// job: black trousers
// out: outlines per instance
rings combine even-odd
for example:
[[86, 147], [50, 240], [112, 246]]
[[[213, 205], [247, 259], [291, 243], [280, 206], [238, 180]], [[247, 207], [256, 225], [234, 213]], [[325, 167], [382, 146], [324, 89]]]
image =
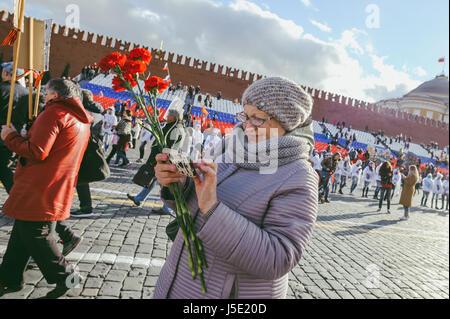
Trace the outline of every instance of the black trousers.
[[140, 156], [141, 161], [144, 157], [145, 152], [145, 148], [147, 144], [147, 141], [142, 141], [139, 148]]
[[0, 180], [8, 193], [8, 195], [13, 185], [14, 179], [14, 175], [12, 171], [8, 166], [9, 162], [12, 157], [12, 152], [7, 148], [3, 145], [1, 145], [0, 148]]
[[380, 189], [381, 192], [379, 202], [379, 207], [381, 210], [383, 201], [385, 198], [386, 196], [387, 203], [387, 207], [388, 211], [390, 208], [391, 196], [392, 188], [388, 188], [382, 187]]
[[106, 159], [107, 163], [109, 164], [111, 160], [116, 154], [118, 150], [117, 145], [112, 145], [112, 149], [110, 153]]
[[80, 209], [84, 211], [91, 211], [92, 209], [92, 202], [89, 184], [87, 183], [85, 184], [80, 184], [76, 186], [76, 188], [80, 203]]
[[52, 234], [52, 230], [56, 222], [35, 222], [15, 220], [6, 251], [0, 269], [0, 282], [7, 286], [16, 286], [24, 283], [24, 273], [31, 257], [34, 259], [45, 278], [49, 284], [64, 283], [67, 277], [71, 272], [69, 265], [61, 253]]
[[62, 221], [58, 221], [57, 223], [56, 221], [55, 231], [59, 236], [63, 243], [70, 242], [75, 233], [74, 233], [66, 223], [67, 222]]

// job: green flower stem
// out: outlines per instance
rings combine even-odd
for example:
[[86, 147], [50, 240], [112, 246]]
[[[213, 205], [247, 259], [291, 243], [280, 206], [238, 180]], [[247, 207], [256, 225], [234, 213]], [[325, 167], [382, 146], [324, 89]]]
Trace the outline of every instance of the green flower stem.
[[[194, 281], [198, 274], [200, 279], [203, 294], [206, 290], [203, 268], [208, 267], [204, 253], [204, 250], [201, 242], [197, 236], [190, 211], [185, 200], [183, 191], [178, 183], [174, 183], [169, 186], [170, 192], [174, 196], [176, 207], [176, 217], [178, 224], [182, 231], [184, 240], [188, 254], [188, 261], [193, 279]], [[149, 123], [149, 127], [142, 126], [147, 130], [155, 137], [157, 147], [162, 151], [167, 145], [167, 138], [172, 130], [164, 134], [159, 120], [160, 113], [156, 105], [156, 100], [158, 93], [158, 89], [153, 89], [152, 92], [146, 92], [150, 103], [146, 102], [146, 96], [139, 83], [139, 78], [137, 75], [136, 80], [139, 94], [136, 93], [130, 83], [124, 79], [122, 71], [118, 65], [114, 70], [125, 84], [127, 91], [131, 93], [137, 103], [142, 109]], [[152, 115], [146, 107], [149, 103], [153, 111]]]
[[176, 184], [172, 184], [170, 190], [172, 191], [176, 201], [180, 200], [180, 207], [182, 210], [182, 214], [184, 218], [186, 227], [187, 225], [187, 230], [193, 243], [195, 255], [196, 255], [197, 267], [197, 272], [200, 278], [203, 293], [206, 293], [206, 288], [204, 280], [203, 268], [204, 266], [207, 268], [206, 262], [206, 258], [204, 257], [204, 253], [200, 249], [201, 244], [195, 232], [192, 221], [190, 212], [188, 208], [184, 199], [182, 191], [179, 184], [177, 182]]
[[[194, 266], [191, 248], [191, 246], [185, 226], [183, 222], [180, 204], [179, 200], [175, 200], [176, 206], [177, 221], [182, 231], [184, 239], [184, 241], [186, 245], [188, 253], [188, 261], [191, 272], [194, 281], [196, 278], [197, 273]], [[172, 187], [170, 187], [171, 189], [172, 191]]]

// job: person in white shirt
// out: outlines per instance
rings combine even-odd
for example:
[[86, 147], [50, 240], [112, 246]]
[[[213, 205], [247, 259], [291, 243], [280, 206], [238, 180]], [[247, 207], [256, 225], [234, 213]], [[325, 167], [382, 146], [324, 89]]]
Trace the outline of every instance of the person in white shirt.
[[131, 134], [132, 132], [132, 149], [135, 149], [137, 144], [137, 141], [141, 132], [142, 122], [140, 118], [136, 117], [134, 119], [134, 123], [132, 127]]
[[368, 166], [363, 170], [363, 178], [364, 184], [362, 196], [364, 198], [368, 198], [368, 192], [370, 188], [370, 184], [374, 181], [376, 180], [376, 176], [375, 167], [373, 162], [369, 162]]
[[442, 195], [443, 193], [443, 188], [442, 179], [443, 175], [439, 173], [438, 173], [436, 177], [433, 182], [433, 194], [431, 202], [431, 208], [433, 208], [433, 203], [435, 203], [435, 209], [438, 209], [438, 201], [439, 195]]
[[394, 192], [396, 196], [397, 195], [398, 195], [400, 189], [401, 179], [401, 174], [399, 168], [395, 168], [393, 172], [393, 187], [391, 195], [391, 200], [394, 196]]
[[117, 126], [118, 122], [117, 118], [114, 113], [114, 107], [109, 107], [111, 108], [108, 108], [107, 112], [104, 116], [103, 132], [104, 134], [104, 147], [106, 151], [111, 143], [111, 142], [114, 135], [114, 131], [116, 126]]
[[204, 139], [204, 136], [202, 132], [201, 131], [201, 126], [199, 123], [195, 123], [197, 124], [194, 124], [194, 131], [192, 137], [192, 141], [194, 149], [200, 153], [202, 152], [202, 147]]
[[344, 158], [343, 160], [341, 155], [341, 159], [338, 161], [337, 168], [333, 175], [332, 189], [332, 193], [336, 193], [338, 185], [340, 185], [341, 179], [342, 170], [341, 168], [343, 164], [340, 164], [344, 162]]
[[313, 169], [317, 171], [317, 172], [322, 170], [322, 166], [321, 165], [322, 159], [319, 153], [316, 149], [314, 149], [312, 155], [311, 154], [310, 161], [311, 161], [313, 165]]
[[381, 190], [381, 177], [379, 173], [380, 167], [381, 167], [381, 163], [376, 167], [375, 172], [376, 170], [376, 183], [377, 183], [373, 198], [374, 199], [378, 199], [378, 195], [380, 190]]
[[446, 175], [442, 184], [443, 186], [442, 201], [442, 205], [440, 209], [444, 209], [445, 200], [447, 199], [447, 205], [446, 209], [448, 210], [448, 206], [449, 206], [448, 202], [449, 196], [449, 177], [450, 176]]
[[350, 192], [351, 196], [359, 183], [361, 177], [362, 171], [362, 162], [363, 161], [359, 160], [354, 164], [353, 163], [351, 173], [352, 179], [352, 183]]
[[432, 174], [430, 172], [425, 179], [424, 178], [422, 183], [423, 185], [423, 195], [421, 201], [421, 205], [419, 206], [426, 207], [427, 207], [427, 202], [429, 195], [429, 193], [433, 191], [433, 188], [434, 182], [432, 178]]
[[343, 194], [342, 190], [346, 185], [348, 176], [349, 177], [351, 177], [351, 173], [352, 167], [351, 162], [349, 156], [347, 156], [344, 160], [340, 162], [338, 166], [338, 170], [340, 170], [340, 177], [341, 175], [340, 185], [339, 194]]
[[143, 161], [145, 154], [145, 146], [146, 148], [147, 144], [151, 144], [151, 142], [154, 138], [147, 128], [149, 128], [149, 126], [147, 122], [145, 124], [144, 122], [142, 129], [141, 128], [140, 144], [139, 151], [140, 155], [138, 160], [136, 161], [139, 163], [143, 162]]
[[213, 129], [213, 134], [211, 134], [206, 137], [204, 149], [204, 154], [205, 158], [213, 158], [214, 156], [213, 152], [217, 145], [222, 142], [222, 140], [220, 136], [219, 138], [220, 131], [216, 128]]

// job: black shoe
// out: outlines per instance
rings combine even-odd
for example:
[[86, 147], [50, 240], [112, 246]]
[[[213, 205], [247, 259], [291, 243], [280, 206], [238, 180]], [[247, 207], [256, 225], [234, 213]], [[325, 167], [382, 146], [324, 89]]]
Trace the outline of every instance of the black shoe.
[[339, 194], [342, 194], [343, 196], [343, 194], [342, 190], [339, 190]]
[[83, 236], [73, 235], [72, 239], [68, 242], [67, 243], [63, 243], [63, 250], [62, 252], [63, 256], [66, 256], [71, 252], [80, 244], [83, 239]]
[[326, 203], [330, 203], [330, 202], [327, 198], [323, 201]]
[[136, 201], [134, 196], [133, 196], [129, 194], [127, 194], [127, 197], [132, 201], [133, 201], [134, 204], [139, 207], [141, 206], [141, 203]]
[[95, 216], [94, 215], [92, 211], [93, 210], [83, 210], [81, 209], [71, 212], [71, 217], [78, 218], [83, 218]]
[[24, 285], [19, 285], [7, 286], [0, 283], [0, 297], [6, 294], [11, 293], [17, 292], [22, 290], [24, 287]]

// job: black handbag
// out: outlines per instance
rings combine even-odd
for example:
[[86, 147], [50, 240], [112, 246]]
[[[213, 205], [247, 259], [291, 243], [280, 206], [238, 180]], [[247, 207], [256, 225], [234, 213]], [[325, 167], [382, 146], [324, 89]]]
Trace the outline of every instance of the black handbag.
[[180, 228], [176, 219], [175, 220], [169, 223], [166, 227], [166, 233], [169, 239], [173, 242], [175, 239]]
[[83, 184], [100, 181], [104, 180], [110, 176], [110, 171], [109, 166], [106, 160], [106, 152], [103, 146], [103, 143], [101, 139], [93, 138], [92, 133], [80, 167], [78, 178], [78, 183]]
[[153, 182], [154, 182], [155, 176], [154, 168], [150, 165], [147, 163], [140, 167], [138, 171], [133, 178], [133, 182], [138, 185], [146, 188], [150, 187]]

